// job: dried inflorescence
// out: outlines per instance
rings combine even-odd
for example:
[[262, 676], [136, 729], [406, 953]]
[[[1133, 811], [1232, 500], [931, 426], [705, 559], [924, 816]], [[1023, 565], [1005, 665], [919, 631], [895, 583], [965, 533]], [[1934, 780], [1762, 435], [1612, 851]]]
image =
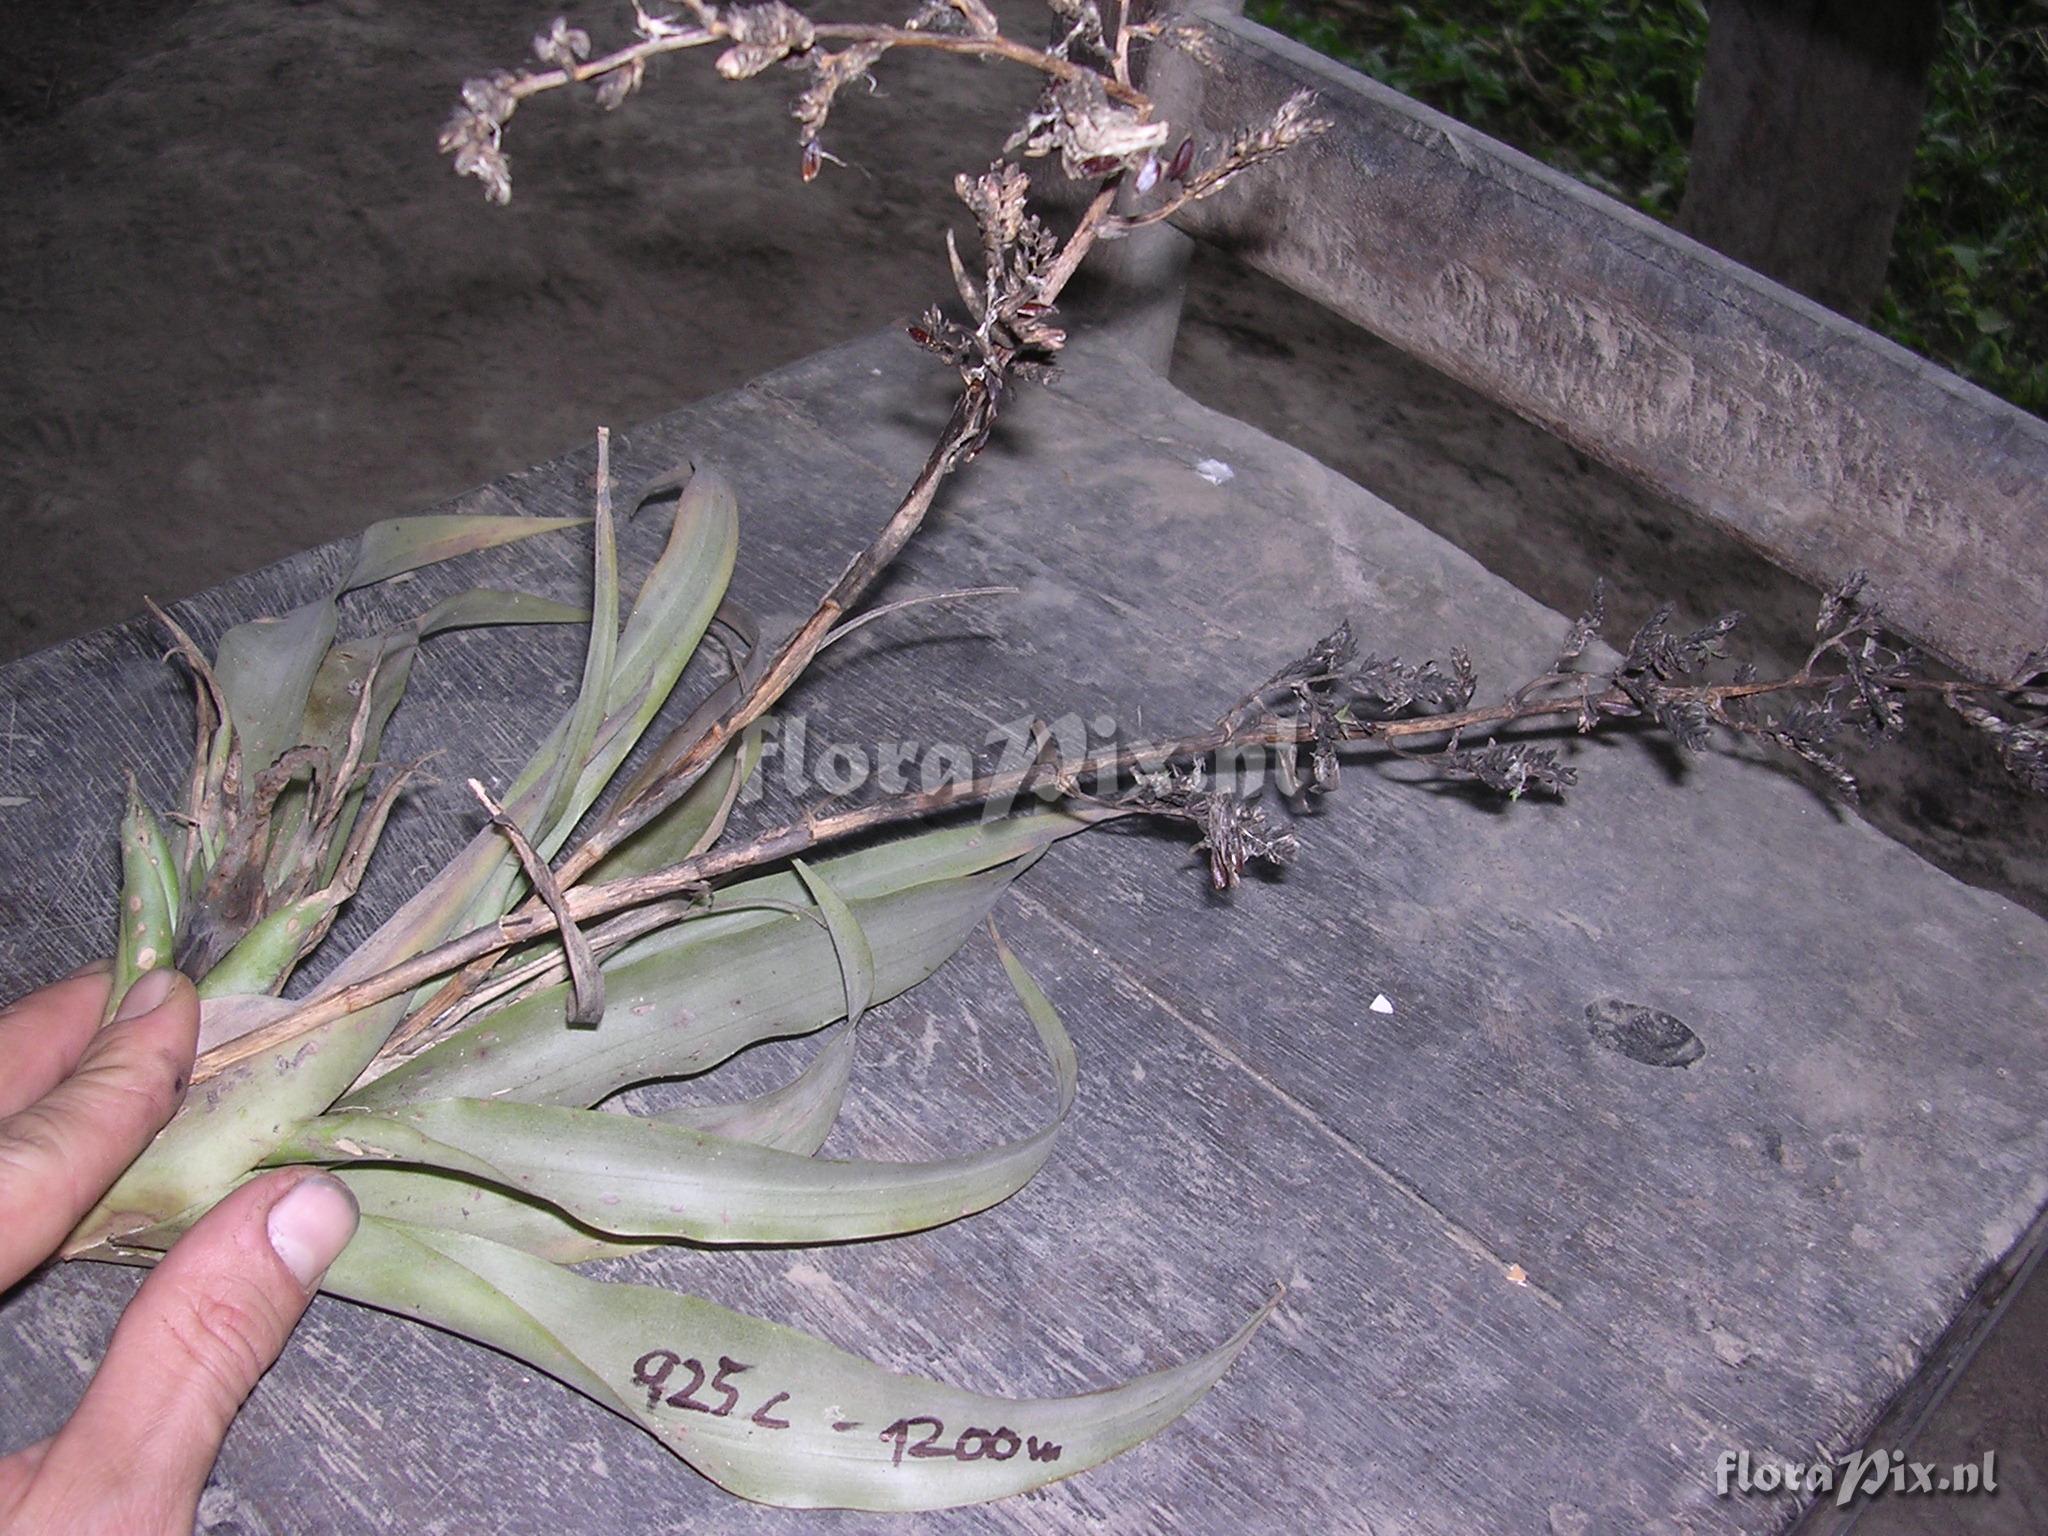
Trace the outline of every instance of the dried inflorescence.
[[[2003, 766], [2016, 780], [2035, 793], [2048, 794], [2048, 714], [2037, 714], [2026, 720], [2011, 720], [1986, 707], [1955, 699], [1952, 704], [1966, 721], [1989, 737]], [[2035, 705], [2038, 709], [2044, 701], [2036, 694]]]
[[[602, 108], [615, 109], [642, 87], [649, 58], [668, 52], [723, 43], [715, 68], [728, 80], [748, 79], [784, 62], [810, 75], [790, 108], [798, 126], [801, 176], [808, 182], [835, 160], [822, 137], [840, 95], [896, 49], [922, 47], [1007, 60], [1042, 72], [1047, 88], [1003, 148], [1024, 158], [1056, 157], [1065, 176], [1099, 184], [1077, 226], [1062, 239], [1029, 207], [1032, 181], [1019, 164], [1005, 160], [955, 183], [981, 234], [981, 271], [972, 273], [947, 236], [964, 321], [935, 306], [909, 331], [916, 341], [960, 371], [964, 393], [933, 463], [942, 474], [970, 460], [984, 444], [1016, 376], [1030, 377], [1051, 365], [1066, 338], [1055, 317], [1059, 295], [1094, 242], [1156, 221], [1322, 130], [1305, 93], [1286, 101], [1270, 121], [1233, 132], [1205, 156], [1190, 133], [1177, 136], [1154, 104], [1130, 81], [1133, 40], [1162, 38], [1189, 47], [1188, 38], [1167, 24], [1134, 22], [1126, 5], [1109, 28], [1095, 0], [1049, 0], [1062, 34], [1050, 47], [1031, 47], [1005, 37], [985, 0], [928, 0], [898, 27], [815, 22], [782, 0], [723, 6], [686, 0], [690, 20], [635, 8], [637, 41], [597, 58], [589, 34], [560, 18], [532, 41], [542, 72], [496, 73], [470, 80], [439, 141], [459, 173], [480, 179], [490, 201], [506, 202], [512, 190], [502, 131], [522, 99], [547, 90], [587, 83]], [[1127, 184], [1143, 195], [1164, 182], [1173, 190], [1162, 203], [1142, 214], [1118, 212], [1111, 193]]]
[[2015, 779], [2036, 793], [2048, 794], [2048, 650], [2029, 653], [2003, 688], [1979, 698], [1950, 695], [1948, 702], [1971, 725], [1989, 739], [2003, 766]]
[[[1516, 799], [1531, 789], [1560, 794], [1575, 778], [1553, 749], [1489, 740], [1481, 747], [1463, 747], [1459, 736], [1472, 727], [1569, 714], [1582, 734], [1609, 720], [1650, 719], [1689, 752], [1705, 750], [1717, 729], [1748, 737], [1788, 754], [1813, 770], [1835, 791], [1853, 800], [1859, 787], [1842, 754], [1849, 741], [1894, 738], [1904, 729], [1908, 696], [1933, 692], [1989, 737], [2006, 768], [2024, 787], [2048, 794], [2048, 690], [2037, 685], [2048, 675], [2048, 655], [2031, 657], [2014, 678], [1998, 684], [1938, 681], [1921, 676], [1914, 654], [1888, 638], [1859, 571], [1824, 595], [1816, 625], [1817, 643], [1797, 673], [1765, 681], [1745, 662], [1724, 682], [1708, 676], [1717, 663], [1728, 660], [1727, 639], [1743, 617], [1730, 612], [1695, 630], [1673, 632], [1671, 605], [1661, 606], [1636, 630], [1618, 664], [1602, 671], [1581, 665], [1605, 624], [1604, 594], [1597, 586], [1591, 604], [1570, 628], [1550, 670], [1522, 687], [1499, 709], [1447, 715], [1437, 723], [1453, 730], [1445, 750], [1429, 759], [1445, 777], [1474, 780]], [[1455, 669], [1467, 700], [1471, 697], [1470, 668], [1461, 659]]]
[[1133, 786], [1117, 798], [1116, 805], [1133, 813], [1189, 823], [1201, 830], [1196, 849], [1207, 853], [1213, 889], [1224, 891], [1239, 886], [1244, 869], [1256, 861], [1283, 867], [1297, 856], [1299, 845], [1293, 834], [1275, 827], [1266, 813], [1246, 797], [1211, 787], [1201, 763], [1134, 774]]
[[1052, 364], [1067, 335], [1053, 322], [1056, 269], [1062, 244], [1028, 205], [1029, 178], [1019, 166], [999, 161], [979, 176], [957, 176], [954, 189], [974, 217], [980, 236], [982, 270], [978, 278], [969, 274], [949, 231], [946, 245], [959, 295], [974, 323], [972, 329], [954, 322], [934, 305], [910, 331], [913, 340], [959, 369], [981, 407], [974, 429], [959, 442], [952, 462], [963, 463], [983, 446], [1012, 373], [1029, 374]]
[[1561, 763], [1557, 750], [1520, 742], [1504, 743], [1490, 740], [1476, 749], [1462, 746], [1454, 742], [1431, 761], [1439, 774], [1448, 780], [1473, 780], [1513, 801], [1534, 789], [1557, 797], [1576, 780], [1576, 771]]
[[462, 89], [462, 104], [451, 114], [437, 142], [441, 152], [452, 156], [457, 174], [474, 177], [484, 184], [486, 196], [492, 203], [507, 204], [511, 198], [510, 162], [502, 147], [502, 129], [515, 110], [518, 98], [513, 91], [519, 78], [503, 71], [466, 81]]
[[[1275, 717], [1296, 720], [1307, 728], [1306, 741], [1281, 748], [1277, 761], [1280, 785], [1289, 798], [1298, 798], [1306, 788], [1321, 792], [1336, 788], [1339, 776], [1340, 714], [1349, 702], [1343, 696], [1343, 683], [1357, 656], [1357, 642], [1348, 620], [1302, 656], [1276, 672], [1251, 698], [1265, 703], [1282, 694], [1285, 707], [1270, 711]], [[1305, 757], [1308, 774], [1304, 782], [1301, 771]]]
[[[2048, 651], [2030, 657], [2013, 678], [1994, 684], [1939, 681], [1919, 674], [1914, 655], [1888, 638], [1858, 573], [1825, 595], [1814, 649], [1796, 673], [1765, 681], [1746, 663], [1715, 679], [1741, 615], [1728, 613], [1697, 629], [1674, 630], [1670, 604], [1653, 611], [1611, 665], [1589, 662], [1607, 619], [1602, 589], [1568, 629], [1549, 669], [1494, 706], [1473, 707], [1478, 681], [1469, 658], [1454, 649], [1448, 667], [1364, 655], [1348, 622], [1241, 700], [1205, 736], [1135, 748], [1136, 760], [1157, 765], [1275, 744], [1278, 783], [1289, 801], [1334, 787], [1343, 751], [1390, 750], [1436, 779], [1476, 784], [1514, 801], [1532, 793], [1561, 796], [1577, 779], [1558, 748], [1525, 738], [1469, 737], [1515, 725], [1569, 720], [1581, 735], [1614, 722], [1652, 723], [1688, 752], [1705, 750], [1717, 730], [1750, 738], [1798, 759], [1846, 798], [1858, 790], [1842, 752], [1852, 740], [1893, 737], [1904, 727], [1909, 696], [1934, 693], [1989, 738], [2004, 765], [2025, 788], [2048, 793]], [[1119, 802], [1129, 808], [1203, 824], [1219, 887], [1235, 883], [1236, 850], [1258, 859], [1284, 838], [1259, 817], [1245, 839], [1233, 839], [1231, 826], [1205, 830], [1248, 803], [1207, 790], [1198, 776], [1155, 767]], [[1427, 752], [1409, 743], [1442, 743]], [[1282, 862], [1296, 851], [1286, 838]]]
[[1705, 703], [1695, 691], [1675, 684], [1726, 657], [1725, 638], [1744, 619], [1740, 612], [1725, 613], [1703, 628], [1676, 635], [1668, 632], [1674, 606], [1666, 603], [1655, 610], [1633, 636], [1621, 666], [1610, 675], [1613, 683], [1638, 711], [1654, 718], [1689, 751], [1703, 750], [1709, 739], [1713, 722]]
[[1240, 702], [1223, 721], [1225, 731], [1269, 734], [1283, 728], [1290, 733], [1275, 763], [1281, 787], [1291, 800], [1308, 791], [1325, 792], [1338, 785], [1340, 745], [1392, 721], [1422, 719], [1468, 706], [1477, 682], [1468, 656], [1454, 648], [1449, 671], [1433, 660], [1413, 665], [1361, 651], [1349, 620]]
[[[1232, 132], [1205, 154], [1192, 134], [1176, 132], [1130, 78], [1133, 41], [1147, 39], [1196, 50], [1199, 30], [1168, 22], [1134, 22], [1126, 5], [1112, 29], [1094, 0], [1049, 0], [1062, 34], [1050, 47], [1030, 47], [1005, 36], [984, 0], [929, 0], [897, 27], [818, 23], [781, 0], [723, 6], [688, 0], [689, 20], [635, 8], [637, 41], [597, 58], [589, 34], [560, 18], [532, 40], [542, 71], [500, 72], [470, 80], [439, 141], [460, 174], [477, 178], [495, 203], [509, 200], [512, 182], [502, 132], [520, 101], [546, 90], [587, 83], [601, 107], [616, 109], [644, 85], [647, 60], [662, 53], [722, 43], [715, 68], [725, 79], [745, 80], [786, 62], [810, 76], [792, 103], [805, 181], [835, 160], [822, 138], [841, 93], [854, 82], [872, 82], [871, 70], [893, 49], [922, 47], [999, 58], [1041, 71], [1047, 87], [1003, 148], [1024, 158], [1055, 157], [1066, 177], [1147, 192], [1165, 183], [1171, 195], [1144, 214], [1116, 213], [1104, 199], [1062, 247], [1034, 220], [1017, 215], [1031, 184], [1020, 168], [1001, 165], [958, 184], [983, 229], [987, 271], [980, 287], [960, 280], [971, 327], [933, 315], [917, 328], [920, 340], [961, 368], [968, 384], [996, 398], [1010, 369], [1044, 364], [1064, 337], [1045, 317], [1088, 245], [1157, 221], [1323, 130], [1306, 92], [1287, 100], [1269, 121]], [[999, 219], [985, 206], [994, 200], [1006, 210]]]
[[1057, 154], [1066, 176], [1078, 180], [1105, 177], [1139, 166], [1166, 142], [1171, 127], [1164, 121], [1149, 121], [1136, 108], [1110, 100], [1103, 77], [1090, 72], [1054, 82], [1005, 148], [1033, 157]]
[[[1804, 762], [1846, 798], [1856, 798], [1859, 787], [1842, 754], [1845, 743], [1856, 736], [1871, 740], [1898, 736], [1905, 726], [1904, 696], [1920, 684], [1913, 655], [1886, 640], [1877, 611], [1867, 600], [1865, 575], [1856, 571], [1824, 595], [1815, 624], [1817, 643], [1797, 676], [1807, 693], [1773, 709], [1763, 698], [1751, 667], [1738, 669], [1732, 693], [1693, 707], [1699, 722], [1688, 744], [1703, 746], [1711, 726], [1721, 726], [1753, 737]], [[1717, 635], [1710, 643], [1713, 655], [1721, 655]]]
[[[1051, 46], [1031, 47], [1005, 37], [984, 0], [927, 0], [897, 28], [816, 22], [779, 0], [724, 6], [687, 0], [687, 20], [636, 10], [637, 41], [596, 59], [588, 35], [560, 20], [533, 40], [545, 73], [497, 74], [470, 81], [442, 140], [460, 172], [480, 178], [495, 201], [510, 195], [501, 131], [519, 101], [543, 90], [588, 83], [603, 106], [617, 106], [642, 85], [647, 59], [665, 52], [720, 43], [719, 74], [744, 80], [781, 63], [809, 75], [792, 108], [807, 181], [832, 159], [821, 139], [840, 96], [896, 49], [922, 47], [1002, 59], [1040, 71], [1046, 86], [1004, 146], [1007, 155], [1055, 160], [1065, 176], [1098, 185], [1085, 213], [1063, 239], [1031, 208], [1032, 180], [1013, 159], [955, 180], [979, 233], [979, 261], [969, 261], [947, 236], [960, 317], [934, 305], [911, 330], [912, 338], [960, 372], [964, 391], [917, 491], [973, 457], [986, 440], [1013, 380], [1051, 366], [1065, 340], [1055, 305], [1092, 243], [1159, 221], [1325, 130], [1307, 92], [1286, 100], [1271, 118], [1206, 142], [1175, 130], [1131, 80], [1131, 46], [1141, 39], [1211, 62], [1208, 35], [1199, 23], [1168, 18], [1136, 23], [1122, 5], [1110, 25], [1096, 0], [1047, 0], [1058, 22]], [[1745, 735], [1808, 764], [1844, 795], [1857, 788], [1841, 754], [1853, 738], [1897, 733], [1907, 693], [1935, 690], [1990, 739], [2009, 770], [2036, 789], [2048, 786], [2048, 732], [2039, 667], [1999, 688], [1933, 683], [1916, 675], [1913, 656], [1886, 640], [1855, 576], [1825, 598], [1813, 653], [1797, 674], [1761, 683], [1749, 667], [1713, 681], [1741, 615], [1730, 612], [1695, 630], [1674, 629], [1667, 605], [1636, 629], [1614, 666], [1587, 664], [1608, 618], [1601, 590], [1568, 629], [1549, 669], [1494, 707], [1473, 707], [1478, 682], [1469, 658], [1453, 649], [1446, 665], [1363, 654], [1348, 624], [1266, 680], [1202, 737], [1149, 745], [1153, 769], [1130, 782], [1118, 805], [1199, 825], [1218, 888], [1234, 886], [1247, 862], [1291, 858], [1295, 843], [1246, 800], [1202, 784], [1196, 767], [1209, 753], [1251, 745], [1276, 747], [1279, 788], [1290, 802], [1336, 787], [1343, 749], [1375, 745], [1510, 798], [1563, 792], [1575, 779], [1556, 748], [1487, 734], [1522, 721], [1567, 720], [1582, 734], [1614, 721], [1652, 722], [1688, 751], [1704, 749], [1717, 729]], [[1050, 765], [1061, 784], [1079, 782], [1081, 764]], [[1141, 213], [1113, 194], [1155, 192]]]

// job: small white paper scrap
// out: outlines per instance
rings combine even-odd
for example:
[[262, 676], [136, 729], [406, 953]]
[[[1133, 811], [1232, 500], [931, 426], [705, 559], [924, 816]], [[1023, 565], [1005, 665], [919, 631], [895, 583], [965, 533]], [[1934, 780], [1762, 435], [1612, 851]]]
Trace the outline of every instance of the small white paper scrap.
[[1203, 459], [1196, 464], [1195, 471], [1198, 475], [1213, 485], [1221, 485], [1234, 478], [1235, 472], [1228, 463], [1217, 459]]
[[1394, 1007], [1391, 1001], [1383, 994], [1376, 994], [1369, 1006], [1370, 1011], [1383, 1015], [1391, 1015], [1394, 1011]]

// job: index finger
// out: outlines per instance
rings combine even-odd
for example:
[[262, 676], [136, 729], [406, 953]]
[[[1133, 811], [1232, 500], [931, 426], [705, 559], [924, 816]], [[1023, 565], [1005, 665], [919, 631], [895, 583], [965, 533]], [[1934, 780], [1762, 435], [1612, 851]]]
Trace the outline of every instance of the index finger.
[[73, 1070], [97, 1029], [111, 984], [110, 967], [103, 962], [22, 997], [0, 1009], [0, 1119], [41, 1099]]
[[169, 1119], [184, 1097], [194, 1056], [199, 1020], [198, 1000], [190, 982], [174, 971], [149, 971], [131, 991], [117, 1020], [95, 1034], [70, 1075], [35, 1103], [0, 1122], [0, 1290], [4, 1290], [48, 1257]]

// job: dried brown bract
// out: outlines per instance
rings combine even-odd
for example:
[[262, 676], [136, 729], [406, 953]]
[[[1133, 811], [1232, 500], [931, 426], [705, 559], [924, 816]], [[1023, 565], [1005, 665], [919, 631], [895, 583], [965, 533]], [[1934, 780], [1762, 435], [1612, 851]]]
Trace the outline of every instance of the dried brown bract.
[[1210, 67], [1220, 63], [1220, 56], [1208, 31], [1198, 22], [1190, 20], [1175, 20], [1151, 29], [1150, 34], [1160, 42], [1182, 53], [1203, 66]]
[[1135, 774], [1133, 786], [1114, 802], [1131, 813], [1190, 823], [1201, 831], [1196, 850], [1208, 853], [1212, 887], [1219, 892], [1239, 886], [1244, 869], [1256, 861], [1283, 867], [1297, 856], [1300, 847], [1294, 834], [1275, 828], [1264, 812], [1243, 797], [1209, 787], [1204, 769], [1199, 764]]
[[591, 40], [587, 31], [569, 26], [566, 18], [557, 16], [548, 31], [535, 36], [532, 43], [533, 52], [540, 61], [571, 72], [591, 53]]
[[464, 82], [461, 105], [452, 112], [438, 139], [439, 151], [452, 156], [457, 174], [475, 177], [483, 183], [489, 201], [503, 205], [511, 200], [510, 161], [501, 148], [501, 130], [517, 107], [516, 76], [501, 72]]
[[637, 58], [607, 74], [597, 81], [594, 90], [596, 101], [602, 110], [613, 111], [624, 105], [627, 99], [639, 89], [644, 81], [645, 61]]
[[2004, 767], [2018, 781], [2036, 793], [2048, 794], [2048, 652], [2030, 653], [1996, 698], [1950, 695], [1949, 702], [1968, 723], [1988, 737]]
[[1475, 781], [1513, 801], [1533, 789], [1557, 796], [1577, 780], [1575, 770], [1562, 764], [1556, 751], [1522, 742], [1504, 743], [1491, 740], [1476, 749], [1453, 745], [1430, 761], [1443, 778]]
[[800, 140], [807, 147], [814, 143], [823, 129], [838, 93], [844, 86], [858, 80], [871, 81], [869, 72], [888, 50], [885, 44], [872, 42], [854, 45], [836, 52], [815, 52], [811, 57], [812, 82], [795, 100], [790, 111], [800, 125]]
[[734, 44], [718, 57], [716, 67], [720, 75], [729, 80], [750, 78], [793, 54], [807, 52], [816, 40], [809, 19], [780, 0], [766, 0], [762, 3], [728, 8], [723, 14], [722, 31]]
[[1110, 101], [1101, 77], [1089, 73], [1056, 83], [1049, 96], [1050, 112], [1041, 107], [1031, 119], [1040, 126], [1020, 143], [1012, 139], [1027, 157], [1058, 153], [1064, 173], [1074, 179], [1100, 178], [1130, 170], [1164, 144], [1171, 128], [1165, 122], [1146, 121], [1135, 109]]

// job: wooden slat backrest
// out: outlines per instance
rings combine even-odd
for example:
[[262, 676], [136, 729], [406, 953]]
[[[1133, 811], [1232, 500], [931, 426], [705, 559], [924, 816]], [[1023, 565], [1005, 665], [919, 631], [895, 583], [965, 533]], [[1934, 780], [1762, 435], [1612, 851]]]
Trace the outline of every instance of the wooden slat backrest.
[[1211, 132], [1263, 119], [1296, 89], [1312, 88], [1329, 133], [1184, 212], [1176, 222], [1734, 533], [1779, 564], [1821, 585], [1867, 569], [1893, 627], [1971, 675], [2003, 679], [2048, 632], [2048, 424], [1534, 160], [1251, 22], [1202, 12], [1216, 56], [1205, 73], [1202, 117]]

